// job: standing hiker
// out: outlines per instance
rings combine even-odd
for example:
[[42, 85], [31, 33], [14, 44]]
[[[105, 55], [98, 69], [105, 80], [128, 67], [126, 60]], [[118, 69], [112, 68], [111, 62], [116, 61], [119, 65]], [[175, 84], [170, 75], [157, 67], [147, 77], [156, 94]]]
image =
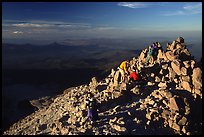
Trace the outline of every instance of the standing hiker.
[[91, 123], [96, 120], [98, 120], [97, 104], [97, 102], [93, 95], [94, 94], [88, 93], [87, 100], [86, 98], [86, 103], [88, 110], [88, 115], [87, 113], [88, 119]]
[[157, 52], [158, 48], [157, 50], [157, 46], [154, 42], [153, 44], [149, 46], [148, 55], [146, 59], [146, 63], [149, 62], [150, 58], [151, 60], [151, 64], [155, 63], [154, 62], [155, 59], [156, 61]]

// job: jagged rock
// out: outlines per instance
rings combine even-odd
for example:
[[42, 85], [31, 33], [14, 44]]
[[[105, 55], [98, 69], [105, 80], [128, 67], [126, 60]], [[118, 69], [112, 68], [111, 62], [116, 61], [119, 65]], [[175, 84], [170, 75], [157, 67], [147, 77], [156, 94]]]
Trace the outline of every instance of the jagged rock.
[[185, 76], [187, 75], [187, 69], [185, 67], [181, 67], [181, 74]]
[[90, 84], [90, 85], [92, 89], [92, 90], [97, 89], [95, 88], [99, 85], [98, 84], [96, 77], [94, 77], [90, 80], [92, 80]]
[[120, 91], [126, 90], [127, 88], [127, 84], [125, 83], [121, 83], [120, 87]]
[[198, 68], [194, 68], [193, 71], [192, 78], [192, 82], [196, 89], [201, 89], [202, 87], [202, 73], [201, 69], [197, 67]]
[[154, 85], [154, 83], [152, 82], [148, 82], [147, 85], [150, 86]]
[[172, 51], [174, 50], [177, 43], [176, 41], [173, 41], [171, 45], [168, 45], [168, 49]]
[[160, 50], [158, 50], [158, 53], [157, 58], [159, 59], [163, 59], [164, 58], [164, 54], [166, 54]]
[[120, 73], [119, 71], [116, 71], [114, 78], [114, 86], [117, 87], [118, 86]]
[[139, 58], [139, 62], [144, 62], [145, 59], [147, 55], [147, 49], [144, 49], [140, 54], [138, 60]]
[[180, 61], [176, 59], [171, 62], [171, 66], [174, 71], [177, 75], [181, 75], [181, 67], [180, 69], [181, 65], [180, 67]]
[[157, 85], [160, 87], [165, 89], [167, 86], [166, 82], [161, 82]]
[[140, 94], [140, 89], [137, 87], [135, 87], [130, 90], [131, 91], [135, 94]]
[[155, 82], [160, 82], [161, 80], [157, 75], [155, 78]]
[[122, 127], [118, 125], [114, 124], [113, 126], [112, 124], [112, 128], [120, 132], [125, 132], [127, 129], [124, 127]]
[[180, 131], [180, 127], [177, 123], [173, 123], [172, 126], [173, 129], [177, 131]]
[[169, 73], [169, 78], [173, 80], [174, 79], [176, 74], [174, 70], [170, 67], [168, 67]]
[[162, 117], [163, 118], [167, 120], [168, 119], [170, 115], [170, 111], [165, 109], [164, 109], [161, 115]]
[[168, 51], [165, 53], [168, 60], [172, 61], [178, 57], [178, 55], [173, 55], [175, 54], [171, 51]]
[[194, 69], [196, 62], [193, 60], [191, 60], [190, 65], [191, 63], [191, 68]]
[[182, 87], [186, 90], [190, 92], [191, 92], [191, 88], [189, 82], [185, 81], [182, 81], [181, 84]]
[[113, 69], [111, 69], [111, 74], [108, 76], [111, 78], [113, 78], [115, 74], [115, 70]]
[[190, 76], [181, 76], [181, 80], [183, 81], [190, 82], [191, 78], [190, 80]]
[[189, 68], [190, 66], [190, 61], [186, 60], [188, 61], [183, 61], [183, 63], [185, 67], [185, 68]]
[[167, 69], [168, 68], [168, 64], [164, 64], [163, 66], [162, 64], [162, 69]]
[[194, 93], [196, 93], [198, 95], [202, 96], [202, 93], [200, 89], [193, 89]]
[[117, 117], [114, 117], [114, 119], [110, 119], [109, 122], [111, 124], [117, 121]]
[[183, 126], [182, 131], [185, 135], [186, 133], [186, 126]]

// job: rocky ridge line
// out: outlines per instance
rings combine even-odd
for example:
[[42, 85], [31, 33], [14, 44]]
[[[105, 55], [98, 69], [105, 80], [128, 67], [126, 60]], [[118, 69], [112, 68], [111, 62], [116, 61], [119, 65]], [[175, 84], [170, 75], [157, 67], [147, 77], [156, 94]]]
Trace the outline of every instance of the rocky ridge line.
[[[137, 58], [135, 57], [130, 61], [131, 67], [137, 67], [141, 75], [148, 83], [142, 84], [130, 84], [126, 81], [120, 84], [120, 74], [118, 70], [111, 69], [111, 74], [99, 82], [94, 76], [89, 84], [74, 87], [67, 89], [60, 95], [47, 101], [41, 100], [42, 105], [33, 102], [36, 102], [31, 100], [31, 104], [38, 106], [38, 110], [25, 118], [12, 125], [8, 130], [4, 131], [4, 134], [12, 135], [16, 135], [20, 134], [25, 135], [27, 134], [32, 135], [44, 134], [57, 135], [81, 135], [85, 134], [104, 135], [111, 135], [130, 134], [134, 135], [171, 134], [179, 134], [183, 135], [198, 134], [202, 134], [202, 70], [198, 67], [196, 62], [186, 47], [181, 38], [176, 38], [171, 44], [167, 43], [166, 50], [159, 50], [157, 58], [163, 59], [160, 66], [158, 63], [146, 64], [143, 62], [147, 56], [148, 48], [145, 48]], [[99, 116], [100, 120], [93, 124], [86, 122], [87, 118], [87, 113], [85, 101], [88, 92], [92, 92], [100, 103], [99, 110]]]

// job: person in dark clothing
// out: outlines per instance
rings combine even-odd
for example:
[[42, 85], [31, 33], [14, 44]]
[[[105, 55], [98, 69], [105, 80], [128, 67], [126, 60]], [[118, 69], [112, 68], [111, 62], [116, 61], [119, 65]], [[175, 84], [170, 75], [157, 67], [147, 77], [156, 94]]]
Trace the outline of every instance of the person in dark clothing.
[[92, 121], [95, 121], [99, 119], [98, 117], [97, 106], [97, 102], [93, 95], [94, 94], [88, 93], [88, 95], [86, 99], [86, 103], [88, 110], [88, 115], [87, 113], [88, 119], [90, 122]]

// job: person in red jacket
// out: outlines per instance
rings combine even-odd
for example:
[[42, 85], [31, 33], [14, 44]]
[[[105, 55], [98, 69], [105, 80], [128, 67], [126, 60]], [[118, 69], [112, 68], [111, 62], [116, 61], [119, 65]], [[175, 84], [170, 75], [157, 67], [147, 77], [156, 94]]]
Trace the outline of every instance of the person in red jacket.
[[131, 81], [135, 81], [139, 80], [139, 76], [136, 72], [135, 69], [132, 69], [131, 74], [130, 72], [129, 78]]

